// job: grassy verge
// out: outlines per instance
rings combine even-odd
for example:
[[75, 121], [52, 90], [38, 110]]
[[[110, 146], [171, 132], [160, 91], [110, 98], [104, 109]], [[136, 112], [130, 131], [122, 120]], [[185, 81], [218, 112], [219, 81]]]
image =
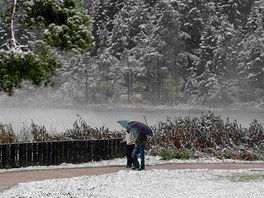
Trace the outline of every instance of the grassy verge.
[[248, 172], [242, 173], [236, 173], [231, 175], [225, 176], [218, 176], [222, 179], [226, 179], [232, 182], [245, 182], [256, 181], [260, 181], [264, 180], [264, 171], [260, 172], [261, 171], [257, 171], [255, 172], [251, 172], [253, 173]]

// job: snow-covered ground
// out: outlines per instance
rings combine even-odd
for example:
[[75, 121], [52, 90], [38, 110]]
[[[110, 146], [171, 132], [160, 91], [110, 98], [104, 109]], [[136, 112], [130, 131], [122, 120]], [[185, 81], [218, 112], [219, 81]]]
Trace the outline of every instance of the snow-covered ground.
[[[17, 186], [0, 193], [1, 198], [21, 197], [26, 198], [81, 198], [91, 197], [106, 198], [139, 198], [143, 197], [150, 198], [176, 197], [187, 198], [205, 198], [209, 197], [226, 198], [262, 198], [264, 195], [264, 169], [230, 170], [210, 170], [206, 169], [194, 170], [154, 170], [149, 165], [147, 171], [122, 170], [116, 173], [93, 176], [86, 176], [67, 179], [57, 179], [26, 183], [22, 183]], [[77, 165], [67, 164], [63, 164], [59, 166], [37, 167], [32, 167], [8, 170], [0, 170], [0, 172], [15, 171], [20, 171], [34, 169], [71, 168], [84, 167], [106, 166], [113, 165], [124, 165], [126, 161], [123, 157], [122, 159], [118, 159], [98, 162], [94, 162]], [[147, 156], [145, 164], [150, 165], [166, 163], [200, 163], [229, 162], [236, 163], [236, 161], [210, 159], [190, 160], [186, 161], [180, 160], [163, 161], [158, 157], [153, 157]]]

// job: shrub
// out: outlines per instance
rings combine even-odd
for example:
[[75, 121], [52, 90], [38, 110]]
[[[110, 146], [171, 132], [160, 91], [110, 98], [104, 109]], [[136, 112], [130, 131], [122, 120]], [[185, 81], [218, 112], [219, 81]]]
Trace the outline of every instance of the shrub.
[[175, 149], [170, 148], [166, 148], [162, 150], [161, 154], [162, 160], [179, 159], [190, 159], [192, 157], [192, 153], [190, 151], [184, 150], [186, 151], [182, 151]]
[[11, 124], [4, 124], [0, 123], [0, 143], [11, 143], [13, 142], [15, 138], [15, 133], [14, 135], [13, 129]]
[[[176, 148], [181, 151], [190, 150], [197, 152], [201, 152], [213, 155], [219, 158], [225, 158], [247, 160], [259, 160], [264, 159], [263, 150], [264, 134], [263, 125], [255, 120], [251, 123], [249, 129], [241, 128], [236, 120], [232, 122], [227, 118], [226, 122], [223, 121], [220, 116], [215, 116], [210, 110], [208, 114], [204, 114], [199, 118], [192, 118], [188, 117], [182, 118], [180, 117], [172, 119], [168, 117], [166, 122], [159, 122], [157, 126], [153, 126], [154, 137], [150, 138], [150, 147], [157, 146], [164, 148]], [[162, 155], [167, 156], [175, 155], [171, 151], [167, 151]]]

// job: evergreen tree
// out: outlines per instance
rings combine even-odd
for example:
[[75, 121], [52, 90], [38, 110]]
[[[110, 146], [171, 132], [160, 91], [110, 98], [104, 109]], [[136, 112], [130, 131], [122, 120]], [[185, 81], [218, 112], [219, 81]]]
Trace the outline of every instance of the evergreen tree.
[[[200, 90], [203, 94], [207, 94], [208, 100], [204, 100], [210, 103], [209, 99], [212, 98], [212, 103], [218, 103], [222, 100], [225, 104], [230, 100], [228, 97], [228, 88], [227, 84], [231, 81], [237, 77], [237, 59], [241, 49], [239, 44], [241, 41], [241, 35], [240, 31], [235, 29], [233, 25], [229, 21], [227, 15], [222, 14], [222, 8], [218, 8], [216, 4], [210, 8], [215, 10], [215, 15], [207, 20], [206, 23], [201, 40], [199, 55], [200, 55], [200, 59], [198, 63], [198, 68], [197, 72], [198, 76], [197, 80], [201, 86], [200, 86]], [[206, 76], [210, 73], [213, 77], [206, 79], [199, 77]], [[202, 86], [207, 86], [206, 90], [202, 89]], [[217, 97], [222, 99], [219, 101]]]
[[207, 65], [206, 68], [205, 72], [201, 75], [197, 77], [199, 93], [198, 96], [198, 103], [209, 106], [219, 106], [223, 105], [223, 104], [226, 99], [226, 85], [221, 76], [215, 74], [214, 72], [210, 71], [209, 67]]
[[[79, 0], [67, 0], [59, 2], [54, 0], [44, 1], [43, 0], [35, 1], [24, 0], [22, 1], [13, 0], [13, 2], [7, 4], [6, 9], [1, 13], [2, 21], [6, 26], [10, 28], [10, 39], [5, 42], [0, 51], [0, 55], [1, 59], [0, 64], [0, 90], [12, 94], [15, 88], [21, 87], [23, 81], [27, 80], [38, 86], [45, 82], [45, 84], [49, 83], [50, 79], [55, 73], [56, 69], [61, 66], [60, 62], [52, 52], [51, 46], [57, 47], [65, 50], [72, 49], [81, 50], [90, 46], [91, 44], [91, 39], [89, 29], [89, 17], [80, 8]], [[33, 29], [32, 34], [28, 32], [18, 37], [23, 39], [18, 39], [17, 30], [20, 30], [22, 26]], [[28, 37], [28, 35], [33, 35], [32, 37]], [[36, 32], [36, 27], [39, 28]]]
[[126, 49], [120, 58], [119, 76], [121, 80], [121, 82], [120, 82], [122, 86], [124, 91], [122, 92], [127, 94], [127, 100], [129, 104], [132, 100], [132, 96], [135, 95], [138, 90], [137, 83], [136, 84], [138, 75], [140, 75], [141, 65], [139, 59], [137, 59], [135, 54], [130, 50], [128, 50]]
[[113, 28], [113, 26], [114, 26], [112, 22], [114, 19], [114, 18], [124, 6], [125, 3], [127, 3], [123, 0], [107, 0], [106, 3], [107, 7], [105, 8], [107, 9], [106, 14], [108, 18], [107, 24], [106, 26], [108, 31], [111, 32]]
[[221, 7], [221, 13], [227, 16], [228, 21], [233, 25], [234, 25], [235, 29], [242, 27], [245, 25], [250, 12], [252, 6], [254, 2], [254, 0], [222, 0], [218, 1], [213, 1], [216, 3]]
[[220, 19], [222, 20], [221, 25], [217, 28], [219, 29], [215, 33], [216, 44], [214, 52], [213, 50], [214, 55], [212, 58], [212, 65], [215, 74], [228, 77], [230, 75], [232, 79], [236, 74], [236, 58], [238, 54], [238, 50], [236, 46], [238, 44], [236, 38], [238, 34], [235, 30], [233, 25], [228, 22], [225, 18]]
[[207, 13], [205, 3], [205, 1], [199, 1], [191, 0], [193, 1], [185, 0], [181, 0], [183, 1], [179, 1], [179, 3], [177, 7], [181, 15], [180, 20], [182, 25], [181, 26], [181, 30], [189, 35], [185, 42], [185, 50], [189, 52], [190, 53], [194, 53], [197, 48], [198, 50], [199, 46], [201, 37], [204, 23], [203, 20], [204, 22], [203, 16], [204, 18]]
[[128, 1], [116, 16], [112, 23], [113, 24], [113, 28], [109, 40], [109, 46], [111, 49], [112, 54], [119, 59], [122, 53], [125, 49], [129, 50], [136, 46], [136, 39], [137, 35], [141, 30], [141, 25], [145, 23], [146, 19], [146, 13], [142, 13], [144, 12], [143, 8], [145, 7], [143, 3], [139, 0], [135, 1], [130, 0], [132, 1]]
[[93, 22], [92, 27], [93, 25], [92, 32], [94, 42], [94, 46], [92, 51], [92, 55], [94, 56], [98, 53], [98, 49], [101, 48], [106, 47], [106, 40], [107, 40], [109, 36], [108, 34], [109, 34], [106, 28], [106, 23], [108, 18], [106, 14], [107, 9], [105, 4], [103, 0], [100, 0], [99, 3], [95, 4], [94, 9], [94, 10], [92, 13]]
[[245, 78], [248, 79], [249, 86], [253, 88], [259, 88], [264, 89], [264, 72], [263, 68], [264, 58], [264, 24], [263, 26], [264, 18], [264, 5], [263, 1], [256, 1], [252, 7], [252, 8], [248, 22], [246, 26], [247, 32], [244, 39], [242, 44], [243, 48], [240, 55], [239, 63], [239, 67], [240, 75], [241, 79]]
[[175, 78], [182, 75], [180, 72], [182, 68], [186, 67], [187, 62], [186, 61], [186, 55], [184, 49], [184, 37], [189, 36], [182, 32], [181, 33], [180, 27], [179, 14], [170, 4], [163, 2], [159, 2], [155, 8], [156, 10], [155, 15], [157, 24], [154, 30], [154, 34], [157, 34], [164, 43], [164, 44], [159, 47], [159, 49], [169, 67], [175, 77]]
[[114, 93], [116, 81], [116, 75], [117, 75], [116, 71], [116, 67], [119, 62], [118, 61], [115, 57], [111, 55], [111, 53], [107, 50], [105, 50], [97, 56], [96, 59], [97, 67], [98, 65], [99, 78], [95, 79], [97, 80], [97, 89], [99, 96], [99, 97], [104, 98], [107, 103], [109, 99], [112, 99]]
[[29, 0], [25, 0], [24, 6], [25, 10], [25, 14], [23, 18], [23, 24], [27, 27], [31, 28], [35, 27], [46, 28], [44, 34], [44, 38], [47, 43], [52, 46], [60, 48], [64, 50], [68, 50], [72, 49], [79, 50], [85, 49], [91, 46], [92, 41], [90, 31], [90, 20], [88, 15], [81, 8], [81, 0], [66, 0], [59, 2], [52, 0], [46, 1], [42, 0], [36, 1], [32, 4]]

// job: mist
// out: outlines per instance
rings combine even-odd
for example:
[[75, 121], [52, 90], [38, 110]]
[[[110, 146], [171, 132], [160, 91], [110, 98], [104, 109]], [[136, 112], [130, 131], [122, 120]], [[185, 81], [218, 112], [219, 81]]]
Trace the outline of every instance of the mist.
[[264, 123], [264, 113], [263, 111], [235, 109], [217, 109], [202, 107], [196, 107], [183, 105], [175, 106], [160, 106], [138, 105], [80, 105], [62, 105], [64, 104], [56, 105], [29, 105], [31, 104], [23, 105], [8, 105], [0, 104], [0, 122], [4, 124], [11, 124], [13, 128], [14, 132], [18, 133], [23, 127], [28, 126], [33, 122], [38, 125], [43, 126], [49, 131], [56, 132], [64, 132], [68, 129], [72, 128], [75, 121], [81, 118], [89, 125], [94, 128], [98, 128], [102, 127], [109, 128], [110, 131], [119, 131], [124, 129], [116, 122], [119, 120], [136, 120], [144, 122], [151, 126], [157, 125], [160, 121], [166, 121], [168, 117], [172, 118], [179, 117], [183, 118], [187, 116], [200, 118], [203, 113], [213, 112], [216, 116], [220, 116], [225, 122], [228, 117], [231, 123], [235, 119], [240, 127], [248, 128], [251, 122], [255, 119], [260, 123]]

